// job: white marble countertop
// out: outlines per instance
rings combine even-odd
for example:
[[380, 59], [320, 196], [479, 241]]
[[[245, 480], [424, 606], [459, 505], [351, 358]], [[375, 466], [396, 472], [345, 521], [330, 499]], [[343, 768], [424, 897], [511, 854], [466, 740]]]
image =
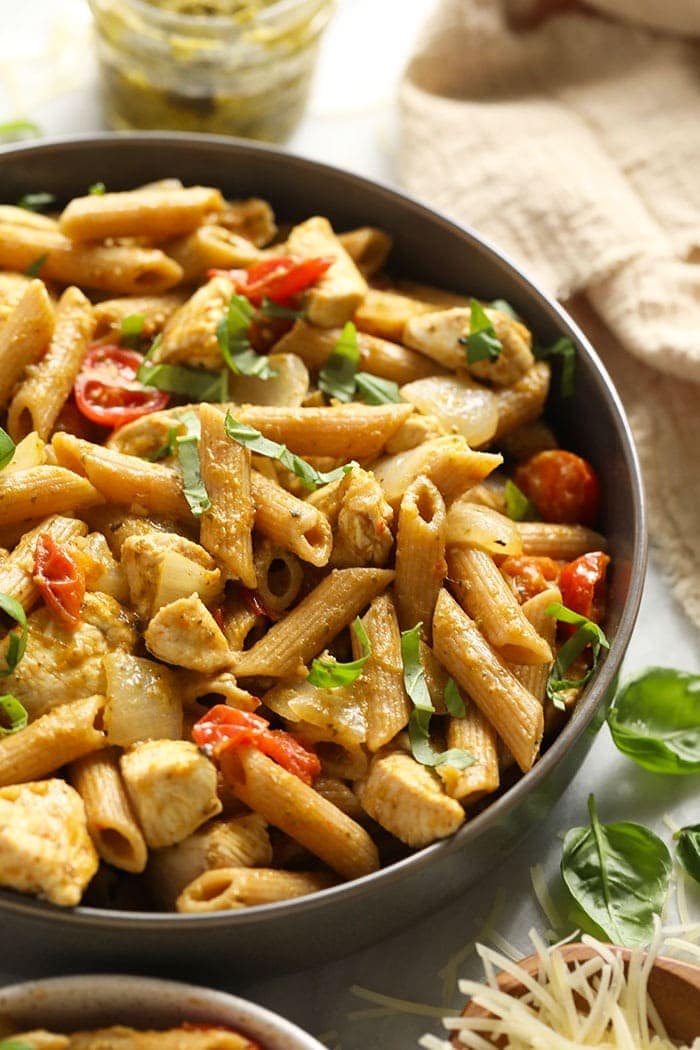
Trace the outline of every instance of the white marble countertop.
[[[282, 1013], [325, 1040], [333, 1050], [409, 1049], [424, 1030], [439, 1031], [434, 1016], [383, 1009], [352, 994], [351, 986], [358, 985], [384, 995], [436, 1007], [458, 1004], [452, 979], [441, 971], [464, 948], [466, 957], [459, 974], [477, 976], [479, 970], [467, 948], [496, 902], [495, 928], [526, 954], [528, 928], [547, 926], [530, 889], [530, 866], [541, 863], [550, 879], [555, 876], [561, 850], [559, 832], [586, 822], [586, 796], [594, 789], [602, 820], [632, 819], [649, 825], [670, 843], [670, 834], [662, 818], [669, 813], [678, 824], [698, 822], [698, 777], [672, 778], [646, 773], [616, 751], [605, 727], [573, 782], [542, 827], [481, 885], [438, 913], [415, 921], [404, 933], [325, 967], [233, 987], [222, 977], [220, 987], [248, 996]], [[394, 163], [396, 132], [395, 89], [405, 58], [434, 0], [340, 0], [338, 14], [327, 33], [308, 113], [289, 144], [290, 150], [391, 183], [397, 181]], [[15, 0], [0, 0], [0, 121], [23, 116], [36, 121], [46, 135], [100, 130], [102, 126], [95, 90], [95, 71], [88, 40], [89, 14], [83, 0], [36, 0], [20, 9]], [[626, 673], [654, 663], [700, 672], [700, 647], [697, 634], [670, 596], [652, 547], [643, 603], [624, 667]], [[0, 983], [10, 982], [14, 976], [3, 960]]]

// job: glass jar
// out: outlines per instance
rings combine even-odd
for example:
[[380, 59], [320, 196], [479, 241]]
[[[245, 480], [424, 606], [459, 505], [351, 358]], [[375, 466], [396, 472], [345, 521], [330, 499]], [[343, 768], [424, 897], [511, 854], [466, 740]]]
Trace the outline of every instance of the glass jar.
[[166, 129], [227, 134], [279, 142], [289, 136], [304, 112], [319, 41], [334, 7], [332, 0], [162, 0], [89, 0], [96, 24], [104, 113], [109, 126], [116, 129]]

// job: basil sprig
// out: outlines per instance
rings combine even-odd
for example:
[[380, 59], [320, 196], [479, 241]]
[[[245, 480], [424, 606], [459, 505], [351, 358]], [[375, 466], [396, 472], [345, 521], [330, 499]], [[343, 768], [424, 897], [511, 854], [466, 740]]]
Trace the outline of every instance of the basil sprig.
[[[603, 630], [591, 620], [569, 609], [560, 603], [552, 603], [546, 608], [545, 613], [563, 622], [578, 626], [578, 630], [562, 645], [558, 652], [547, 683], [547, 696], [556, 708], [564, 709], [565, 705], [557, 694], [562, 691], [583, 686], [590, 678], [597, 665], [601, 648], [609, 649], [609, 643]], [[592, 654], [591, 666], [579, 679], [568, 679], [564, 677], [569, 668], [589, 644]]]
[[464, 718], [466, 714], [466, 710], [465, 705], [456, 683], [451, 676], [446, 683], [443, 695], [444, 702], [448, 712], [452, 717]]
[[39, 191], [40, 192], [29, 193], [22, 196], [17, 202], [17, 206], [26, 210], [37, 212], [41, 212], [56, 202], [56, 196], [50, 193]]
[[491, 308], [495, 309], [511, 318], [512, 320], [519, 321], [522, 320], [515, 310], [509, 302], [503, 299], [495, 299], [489, 304]]
[[48, 258], [48, 254], [44, 253], [31, 262], [24, 271], [25, 275], [33, 278], [39, 276], [40, 272]]
[[0, 610], [17, 622], [20, 628], [19, 633], [12, 631], [8, 637], [8, 644], [5, 653], [6, 668], [0, 669], [0, 677], [8, 676], [13, 672], [24, 655], [26, 648], [28, 633], [26, 616], [22, 605], [14, 598], [7, 594], [0, 592]]
[[529, 521], [536, 520], [538, 516], [536, 508], [521, 489], [511, 480], [511, 479], [507, 479], [504, 487], [505, 511], [507, 516], [514, 521]]
[[201, 435], [201, 429], [198, 417], [194, 412], [189, 412], [182, 415], [181, 422], [186, 428], [185, 435], [175, 437], [175, 448], [183, 480], [183, 494], [194, 516], [199, 517], [211, 507], [211, 502], [202, 478], [199, 454], [199, 442]]
[[175, 455], [177, 448], [176, 444], [178, 433], [178, 426], [171, 426], [168, 430], [167, 438], [163, 445], [145, 457], [150, 462], [157, 462], [170, 456]]
[[126, 315], [122, 320], [120, 326], [120, 344], [127, 347], [136, 348], [140, 345], [145, 319], [143, 315], [138, 313]]
[[695, 881], [700, 882], [700, 824], [683, 827], [675, 836], [678, 843], [676, 850], [677, 856], [685, 869]]
[[268, 298], [264, 298], [258, 312], [265, 317], [293, 320], [303, 319], [306, 315], [304, 309], [296, 309], [276, 303]]
[[319, 471], [301, 457], [293, 453], [284, 445], [264, 437], [258, 430], [235, 419], [228, 410], [224, 423], [226, 433], [228, 437], [250, 449], [253, 453], [277, 460], [287, 469], [293, 472], [301, 481], [305, 488], [311, 491], [342, 477], [358, 465], [355, 460], [328, 472]]
[[13, 458], [16, 446], [14, 442], [7, 432], [0, 426], [0, 470], [7, 466]]
[[[6, 694], [0, 697], [0, 737], [12, 734], [19, 731], [27, 726], [28, 722], [28, 713], [22, 704], [12, 694]], [[0, 1042], [0, 1049], [2, 1045]]]
[[26, 1041], [13, 1038], [0, 1039], [0, 1050], [35, 1050], [35, 1046], [26, 1042]]
[[533, 346], [533, 354], [536, 360], [545, 360], [552, 357], [559, 357], [561, 361], [560, 394], [562, 398], [567, 398], [573, 395], [574, 391], [576, 360], [576, 348], [569, 337], [562, 337], [549, 347]]
[[468, 335], [460, 337], [458, 342], [466, 348], [467, 364], [472, 365], [484, 360], [493, 361], [500, 356], [503, 346], [495, 331], [495, 327], [478, 300], [471, 298], [470, 303], [470, 326]]
[[347, 662], [339, 662], [333, 659], [314, 659], [307, 679], [309, 683], [322, 688], [333, 689], [352, 684], [360, 675], [371, 654], [371, 644], [359, 617], [352, 623], [352, 629], [361, 645], [362, 655], [353, 661]]
[[613, 740], [618, 749], [644, 768], [658, 773], [673, 774], [688, 774], [700, 772], [700, 675], [667, 668], [655, 667], [640, 673], [627, 682], [616, 696], [608, 716], [608, 722]]
[[592, 934], [620, 945], [631, 947], [647, 944], [653, 935], [655, 916], [660, 914], [666, 898], [672, 863], [669, 851], [663, 842], [649, 829], [635, 823], [625, 822], [602, 825], [597, 816], [594, 795], [589, 795], [590, 826], [571, 829], [567, 834], [564, 843], [560, 871], [565, 884], [577, 906], [575, 921]]
[[278, 373], [271, 368], [267, 357], [256, 353], [252, 348], [248, 335], [250, 325], [254, 317], [253, 307], [245, 296], [233, 293], [226, 311], [216, 327], [216, 336], [223, 358], [230, 369], [236, 374], [255, 376], [264, 380], [275, 377]]
[[350, 320], [343, 328], [340, 338], [319, 373], [318, 386], [325, 393], [342, 402], [350, 402], [357, 395], [366, 403], [376, 405], [400, 402], [398, 383], [357, 370], [360, 358], [356, 327]]
[[97, 196], [105, 195], [106, 189], [104, 182], [99, 181], [88, 186], [88, 195]]
[[148, 364], [146, 358], [138, 370], [136, 378], [144, 384], [188, 399], [194, 402], [211, 402], [222, 403], [229, 400], [228, 381], [228, 369], [215, 373], [183, 366], [167, 364]]
[[[476, 760], [472, 755], [461, 749], [448, 749], [441, 753], [435, 752], [430, 744], [430, 718], [435, 712], [426, 683], [425, 674], [420, 655], [420, 632], [422, 624], [418, 623], [415, 628], [401, 632], [401, 649], [404, 685], [413, 705], [408, 728], [411, 753], [415, 760], [423, 765], [433, 767], [441, 765], [448, 765], [461, 770], [473, 765]], [[449, 702], [456, 708], [454, 694], [456, 688], [449, 691]], [[444, 700], [448, 703], [448, 689]], [[462, 704], [462, 715], [465, 710]]]

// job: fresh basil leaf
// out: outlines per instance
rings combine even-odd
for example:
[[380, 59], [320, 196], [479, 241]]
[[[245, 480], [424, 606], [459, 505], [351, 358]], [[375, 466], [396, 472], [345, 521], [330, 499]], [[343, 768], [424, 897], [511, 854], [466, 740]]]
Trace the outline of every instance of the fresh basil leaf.
[[199, 442], [201, 434], [200, 421], [194, 412], [188, 412], [183, 415], [180, 421], [186, 431], [184, 435], [175, 437], [175, 443], [178, 460], [183, 479], [183, 494], [194, 516], [199, 517], [211, 507], [211, 502], [202, 478], [199, 454]]
[[178, 434], [178, 426], [171, 426], [168, 431], [168, 436], [165, 443], [159, 448], [144, 458], [151, 462], [157, 462], [170, 456], [173, 456], [176, 452], [176, 442]]
[[355, 379], [360, 356], [355, 325], [349, 320], [343, 328], [341, 336], [319, 373], [318, 386], [325, 393], [343, 402], [348, 402], [352, 400], [355, 393]]
[[465, 705], [456, 683], [451, 676], [447, 682], [444, 691], [443, 697], [448, 713], [454, 717], [464, 718], [466, 714]]
[[216, 330], [217, 341], [225, 362], [234, 373], [252, 376], [265, 380], [277, 375], [276, 371], [270, 367], [267, 356], [256, 354], [251, 345], [248, 336], [248, 331], [254, 315], [253, 307], [245, 296], [233, 293], [226, 312], [218, 324]]
[[293, 472], [307, 489], [312, 490], [341, 478], [358, 465], [354, 460], [331, 471], [325, 472], [319, 471], [301, 457], [293, 453], [284, 445], [266, 438], [256, 429], [238, 421], [227, 411], [224, 423], [227, 437], [249, 448], [253, 453], [277, 460], [287, 469]]
[[213, 373], [178, 365], [160, 364], [150, 365], [142, 362], [136, 377], [143, 384], [178, 395], [194, 402], [225, 402], [229, 400], [228, 385], [228, 371]]
[[[28, 713], [22, 704], [11, 694], [0, 696], [0, 737], [12, 734], [24, 728], [28, 725]], [[2, 1045], [0, 1042], [0, 1049]]]
[[[563, 709], [565, 706], [557, 693], [568, 689], [581, 687], [590, 679], [598, 663], [601, 648], [610, 648], [605, 634], [599, 626], [587, 618], [569, 609], [560, 603], [552, 603], [545, 610], [546, 615], [552, 616], [561, 621], [578, 626], [578, 630], [564, 643], [558, 651], [547, 684], [547, 696], [556, 707]], [[563, 677], [569, 668], [589, 644], [591, 648], [592, 656], [591, 666], [583, 676], [577, 679], [567, 679]]]
[[16, 446], [13, 440], [1, 426], [0, 429], [0, 470], [7, 466], [13, 458]]
[[264, 298], [258, 312], [265, 317], [276, 318], [280, 318], [292, 320], [303, 319], [306, 315], [303, 309], [294, 309], [274, 302], [268, 298]]
[[450, 749], [440, 753], [434, 751], [430, 743], [430, 721], [434, 709], [427, 686], [420, 653], [420, 634], [422, 623], [417, 623], [415, 627], [401, 633], [401, 649], [404, 685], [414, 707], [409, 720], [408, 732], [412, 756], [421, 764], [432, 767], [448, 764], [458, 769], [465, 769], [476, 761], [472, 755], [460, 749]]
[[567, 833], [564, 843], [561, 864], [562, 878], [578, 907], [613, 943], [629, 947], [647, 944], [654, 935], [654, 917], [660, 914], [666, 898], [672, 865], [670, 853], [664, 843], [652, 832], [641, 825], [625, 822], [603, 825], [598, 821], [594, 795], [589, 795], [590, 827], [574, 828]]
[[372, 405], [378, 405], [394, 403], [400, 403], [399, 388], [397, 383], [366, 372], [357, 372], [355, 376], [356, 392], [365, 403]]
[[45, 253], [38, 257], [28, 265], [25, 271], [25, 275], [31, 277], [39, 277], [40, 272], [47, 260], [49, 254]]
[[559, 357], [561, 361], [560, 394], [562, 398], [567, 398], [573, 395], [575, 383], [576, 355], [576, 348], [569, 337], [562, 337], [550, 347], [546, 348], [533, 345], [533, 355], [538, 360], [545, 360], [551, 357]]
[[8, 676], [13, 672], [25, 653], [28, 633], [26, 616], [22, 605], [14, 598], [9, 595], [0, 592], [0, 610], [17, 622], [20, 628], [20, 632], [12, 631], [8, 636], [8, 642], [5, 654], [6, 667], [0, 670], [0, 677]]
[[56, 199], [55, 195], [47, 192], [36, 192], [23, 195], [17, 202], [17, 206], [26, 210], [36, 212], [40, 212], [55, 203]]
[[106, 190], [105, 183], [100, 181], [93, 184], [89, 186], [88, 191], [88, 195], [100, 196], [105, 194]]
[[0, 1050], [35, 1050], [35, 1045], [24, 1042], [26, 1041], [12, 1038], [8, 1038], [0, 1040]]
[[40, 137], [42, 133], [40, 127], [35, 123], [27, 120], [20, 119], [11, 121], [0, 123], [0, 141], [8, 143], [32, 137]]
[[359, 617], [355, 618], [352, 629], [359, 641], [362, 649], [362, 655], [353, 661], [343, 663], [332, 659], [314, 659], [307, 679], [309, 683], [322, 688], [333, 689], [352, 684], [360, 675], [371, 654], [371, 644]]
[[534, 505], [521, 490], [511, 479], [507, 479], [505, 485], [504, 493], [506, 514], [512, 521], [528, 521], [537, 520], [538, 516], [537, 511]]
[[[140, 345], [145, 320], [144, 315], [137, 313], [126, 315], [122, 320], [120, 326], [120, 344], [134, 349]], [[152, 346], [149, 352], [153, 350]]]
[[503, 349], [501, 341], [497, 337], [494, 326], [480, 303], [475, 299], [470, 299], [470, 330], [468, 335], [460, 337], [458, 341], [466, 348], [467, 364], [472, 365], [483, 360], [496, 361]]
[[608, 716], [608, 722], [613, 740], [618, 749], [644, 768], [658, 773], [673, 774], [688, 774], [700, 772], [700, 675], [667, 668], [655, 667], [640, 673], [625, 684], [616, 696]]
[[695, 881], [700, 882], [700, 824], [682, 827], [675, 837], [678, 842], [676, 850], [677, 856], [685, 869]]
[[491, 308], [495, 309], [504, 314], [505, 314], [515, 321], [520, 321], [521, 319], [509, 302], [503, 299], [496, 299], [489, 304]]

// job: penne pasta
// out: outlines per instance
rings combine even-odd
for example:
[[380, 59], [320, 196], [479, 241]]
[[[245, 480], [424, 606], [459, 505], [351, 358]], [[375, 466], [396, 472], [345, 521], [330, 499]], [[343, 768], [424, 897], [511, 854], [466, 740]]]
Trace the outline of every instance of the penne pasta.
[[570, 561], [588, 552], [598, 550], [605, 551], [607, 547], [606, 539], [599, 533], [585, 526], [542, 522], [518, 522], [517, 527], [522, 543], [522, 553], [526, 555], [542, 556]]
[[55, 516], [46, 519], [29, 531], [25, 533], [13, 551], [0, 560], [0, 592], [18, 601], [28, 613], [39, 600], [39, 589], [35, 579], [34, 571], [36, 544], [41, 535], [48, 534], [58, 543], [67, 543], [79, 536], [84, 536], [87, 532], [87, 526], [81, 521], [71, 518]]
[[327, 873], [287, 871], [263, 868], [240, 868], [226, 867], [204, 872], [182, 891], [177, 900], [177, 911], [184, 913], [203, 913], [228, 910], [272, 903], [312, 894], [331, 886], [334, 881]]
[[[369, 750], [375, 752], [388, 743], [407, 725], [412, 707], [404, 686], [400, 631], [394, 602], [390, 594], [386, 593], [374, 599], [362, 621], [370, 644], [370, 656], [353, 688], [365, 708], [366, 716], [366, 743]], [[353, 657], [358, 658], [361, 654], [358, 639], [352, 632]]]
[[446, 745], [448, 749], [462, 750], [474, 757], [474, 764], [460, 770], [446, 763], [437, 766], [437, 772], [444, 785], [447, 795], [468, 806], [498, 789], [500, 780], [497, 739], [495, 731], [482, 712], [468, 697], [463, 696], [466, 714], [462, 717], [450, 717], [446, 733]]
[[77, 513], [102, 503], [103, 498], [99, 490], [86, 479], [60, 466], [46, 465], [0, 475], [0, 519], [6, 525], [30, 520], [54, 514]]
[[105, 703], [105, 697], [97, 695], [66, 703], [42, 715], [21, 732], [0, 738], [0, 787], [36, 780], [45, 777], [67, 764], [87, 754], [108, 746], [104, 731], [99, 726]]
[[365, 278], [371, 277], [383, 268], [392, 247], [392, 239], [386, 232], [375, 227], [364, 226], [337, 235], [339, 241]]
[[44, 284], [37, 279], [28, 284], [22, 296], [0, 329], [0, 409], [6, 405], [11, 396], [15, 385], [28, 367], [36, 362], [46, 350], [54, 330], [54, 312]]
[[221, 194], [217, 189], [197, 186], [179, 189], [151, 187], [131, 191], [90, 195], [73, 199], [62, 212], [59, 221], [60, 232], [74, 241], [97, 241], [109, 238], [138, 237], [160, 240], [185, 234], [199, 226], [207, 214], [219, 210], [223, 205]]
[[399, 512], [396, 551], [396, 575], [394, 587], [399, 623], [403, 630], [411, 629], [418, 623], [422, 623], [424, 636], [429, 640], [434, 606], [446, 573], [445, 548], [447, 525], [444, 501], [435, 485], [421, 474], [407, 489], [401, 501]]
[[251, 491], [255, 515], [255, 527], [263, 535], [273, 542], [295, 554], [304, 561], [316, 566], [326, 566], [330, 557], [333, 544], [333, 538], [330, 522], [320, 510], [288, 492], [279, 485], [271, 482], [258, 472], [254, 470], [251, 475]]
[[81, 798], [85, 807], [88, 831], [98, 853], [104, 861], [122, 870], [134, 873], [143, 872], [147, 861], [147, 848], [126, 793], [119, 769], [118, 754], [116, 749], [111, 748], [87, 755], [73, 762], [69, 768], [69, 779]]

